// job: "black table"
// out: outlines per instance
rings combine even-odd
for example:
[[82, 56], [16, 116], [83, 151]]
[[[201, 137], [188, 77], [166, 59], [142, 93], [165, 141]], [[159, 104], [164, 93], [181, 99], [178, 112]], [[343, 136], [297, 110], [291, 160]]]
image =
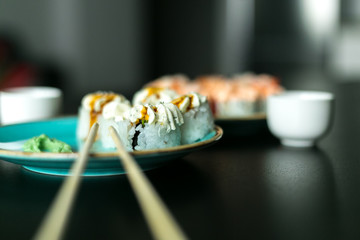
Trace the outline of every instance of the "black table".
[[[314, 148], [300, 149], [282, 147], [266, 128], [252, 135], [232, 137], [225, 132], [223, 139], [212, 147], [197, 152], [145, 173], [187, 234], [192, 239], [360, 239], [360, 109], [357, 105], [360, 99], [360, 83], [343, 83], [331, 82], [322, 86], [309, 86], [302, 89], [317, 89], [333, 91], [336, 96], [336, 112], [332, 129]], [[152, 239], [133, 192], [125, 175], [112, 177], [84, 178], [82, 182], [64, 239]], [[33, 236], [64, 178], [31, 173], [19, 166], [0, 160], [0, 239], [28, 239]], [[299, 88], [296, 81], [291, 88]]]

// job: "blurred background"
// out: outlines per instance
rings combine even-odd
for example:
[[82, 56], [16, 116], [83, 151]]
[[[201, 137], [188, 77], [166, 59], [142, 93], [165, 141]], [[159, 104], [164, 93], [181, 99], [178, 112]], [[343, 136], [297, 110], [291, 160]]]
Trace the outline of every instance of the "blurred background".
[[82, 98], [86, 93], [101, 90], [119, 92], [129, 98], [145, 83], [166, 74], [184, 73], [192, 78], [203, 74], [218, 74], [231, 75], [245, 72], [266, 73], [278, 76], [285, 87], [292, 81], [299, 85], [305, 81], [309, 83], [308, 88], [321, 89], [323, 82], [351, 82], [360, 80], [360, 6], [359, 0], [201, 0], [193, 1], [175, 0], [171, 1], [161, 0], [32, 0], [1, 0], [0, 5], [0, 88], [16, 86], [41, 85], [60, 87], [64, 94], [64, 112], [75, 114]]

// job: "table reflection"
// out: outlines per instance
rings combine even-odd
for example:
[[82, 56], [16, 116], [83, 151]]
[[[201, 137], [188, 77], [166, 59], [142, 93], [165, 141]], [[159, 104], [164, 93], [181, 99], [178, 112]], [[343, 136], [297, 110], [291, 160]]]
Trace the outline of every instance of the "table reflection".
[[316, 148], [302, 149], [279, 147], [270, 151], [265, 155], [264, 164], [264, 179], [267, 191], [267, 195], [271, 220], [272, 229], [276, 232], [280, 234], [279, 238], [288, 239], [312, 239], [315, 237], [319, 239], [335, 239], [338, 234], [338, 228], [336, 230], [338, 210], [336, 199], [336, 191], [333, 170], [330, 160], [326, 154], [320, 149]]

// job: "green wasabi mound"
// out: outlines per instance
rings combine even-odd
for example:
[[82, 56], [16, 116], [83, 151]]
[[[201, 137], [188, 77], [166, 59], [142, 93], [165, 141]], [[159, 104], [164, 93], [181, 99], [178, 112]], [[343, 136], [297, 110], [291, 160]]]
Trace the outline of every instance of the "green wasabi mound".
[[23, 150], [26, 152], [32, 152], [36, 153], [43, 152], [64, 153], [71, 153], [72, 151], [71, 146], [65, 143], [54, 138], [50, 138], [46, 135], [44, 134], [39, 135], [41, 136], [34, 137], [25, 142], [23, 146]]

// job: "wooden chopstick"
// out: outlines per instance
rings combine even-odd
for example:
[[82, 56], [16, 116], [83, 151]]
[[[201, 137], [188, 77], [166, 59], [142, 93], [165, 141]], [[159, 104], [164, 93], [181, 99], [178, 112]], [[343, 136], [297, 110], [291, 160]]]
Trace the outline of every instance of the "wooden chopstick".
[[118, 134], [114, 128], [110, 126], [109, 130], [112, 137], [117, 148], [121, 163], [126, 171], [127, 175], [147, 221], [153, 236], [156, 239], [170, 239], [174, 240], [187, 239], [184, 233], [171, 214], [149, 181], [143, 173], [138, 165], [131, 155], [124, 149]]
[[70, 170], [70, 176], [66, 178], [57, 194], [55, 199], [52, 204], [34, 238], [36, 240], [52, 240], [61, 239], [62, 236], [67, 223], [76, 194], [80, 182], [81, 176], [86, 166], [90, 149], [96, 137], [99, 125], [97, 122], [92, 127], [86, 140], [84, 147], [83, 147], [77, 160], [73, 164]]

